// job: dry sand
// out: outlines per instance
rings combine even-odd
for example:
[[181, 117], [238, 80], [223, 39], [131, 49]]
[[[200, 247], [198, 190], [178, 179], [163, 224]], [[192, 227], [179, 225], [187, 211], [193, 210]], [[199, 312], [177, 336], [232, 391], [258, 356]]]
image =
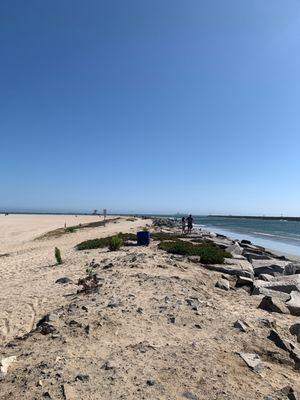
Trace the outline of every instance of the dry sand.
[[[262, 296], [250, 296], [243, 290], [222, 291], [214, 286], [221, 274], [210, 271], [179, 256], [172, 256], [158, 250], [155, 241], [148, 248], [124, 247], [115, 252], [101, 249], [78, 252], [73, 245], [85, 239], [120, 231], [133, 231], [150, 221], [141, 220], [130, 222], [123, 218], [115, 224], [70, 234], [57, 239], [29, 242], [16, 247], [13, 254], [1, 260], [1, 289], [2, 338], [5, 343], [16, 335], [31, 330], [42, 315], [52, 311], [55, 317], [51, 324], [53, 332], [44, 335], [38, 329], [18, 340], [14, 339], [0, 349], [3, 357], [16, 356], [18, 360], [9, 367], [8, 373], [0, 383], [0, 400], [18, 399], [93, 400], [139, 399], [168, 400], [214, 400], [263, 399], [288, 384], [300, 391], [299, 374], [288, 355], [267, 338], [272, 324], [276, 323], [278, 331], [288, 340], [293, 340], [287, 328], [298, 319], [290, 315], [272, 314], [257, 308]], [[98, 293], [79, 293], [77, 284], [58, 285], [54, 282], [58, 277], [67, 276], [75, 280], [86, 275], [85, 268], [94, 259], [98, 265], [93, 269], [99, 276], [101, 286]], [[239, 356], [238, 352], [257, 353], [261, 358], [263, 367], [260, 373], [252, 371]], [[61, 266], [54, 266], [53, 251], [55, 245], [60, 246], [65, 263]], [[244, 333], [233, 327], [237, 319], [246, 321], [249, 326]], [[275, 399], [289, 399], [282, 396]]]
[[[84, 229], [55, 238], [44, 240], [36, 240], [36, 238], [48, 231], [63, 227], [66, 221], [67, 226], [99, 221], [99, 217], [89, 216], [49, 215], [0, 215], [0, 307], [0, 343], [31, 330], [38, 318], [52, 308], [64, 302], [68, 289], [54, 283], [57, 279], [66, 275], [72, 279], [76, 280], [85, 272], [85, 264], [90, 260], [85, 253], [75, 251], [74, 246], [84, 240], [111, 235], [120, 232], [135, 232], [139, 226], [144, 226], [151, 221], [139, 219], [133, 222], [124, 217], [103, 227]], [[61, 266], [55, 266], [54, 249], [57, 245], [60, 249], [64, 262]], [[109, 219], [115, 218], [109, 215]]]

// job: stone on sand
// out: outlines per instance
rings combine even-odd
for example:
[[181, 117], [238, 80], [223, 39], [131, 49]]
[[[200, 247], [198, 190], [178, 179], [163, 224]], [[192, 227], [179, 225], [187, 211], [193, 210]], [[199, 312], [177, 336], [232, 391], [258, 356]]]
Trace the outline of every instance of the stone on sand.
[[284, 303], [280, 300], [276, 298], [268, 297], [270, 296], [265, 296], [261, 301], [261, 302], [258, 307], [258, 308], [262, 309], [266, 311], [280, 313], [284, 314], [288, 314], [290, 313], [289, 310]]
[[291, 297], [291, 299], [290, 300], [286, 302], [286, 305], [290, 311], [291, 314], [296, 316], [300, 316], [300, 292], [298, 291], [292, 291], [290, 295]]
[[12, 364], [17, 360], [17, 356], [11, 356], [3, 358], [2, 358], [0, 362], [0, 378], [5, 376], [6, 375], [11, 364]]
[[251, 369], [255, 372], [259, 372], [262, 370], [263, 366], [261, 361], [259, 355], [252, 353], [238, 353], [250, 369]]
[[230, 288], [229, 281], [221, 278], [216, 282], [215, 287], [216, 287], [223, 290], [228, 291]]

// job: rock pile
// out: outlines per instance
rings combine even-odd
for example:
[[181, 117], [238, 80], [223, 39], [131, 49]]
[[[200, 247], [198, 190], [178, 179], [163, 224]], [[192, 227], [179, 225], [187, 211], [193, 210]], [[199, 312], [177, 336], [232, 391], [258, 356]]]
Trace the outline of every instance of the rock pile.
[[152, 224], [154, 227], [165, 228], [165, 227], [169, 228], [173, 228], [177, 226], [177, 222], [174, 220], [170, 218], [154, 218]]

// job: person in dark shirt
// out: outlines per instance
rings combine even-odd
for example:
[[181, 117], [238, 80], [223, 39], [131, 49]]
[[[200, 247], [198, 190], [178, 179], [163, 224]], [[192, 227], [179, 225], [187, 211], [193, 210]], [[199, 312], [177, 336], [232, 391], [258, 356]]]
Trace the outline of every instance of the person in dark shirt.
[[193, 228], [193, 218], [191, 214], [187, 217], [186, 221], [187, 220], [188, 229], [188, 233], [192, 233], [191, 232]]

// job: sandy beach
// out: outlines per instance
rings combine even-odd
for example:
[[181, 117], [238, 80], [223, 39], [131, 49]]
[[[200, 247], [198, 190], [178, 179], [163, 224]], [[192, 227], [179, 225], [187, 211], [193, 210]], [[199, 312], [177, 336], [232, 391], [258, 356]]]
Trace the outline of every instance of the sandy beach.
[[[8, 215], [0, 214], [0, 275], [1, 279], [0, 292], [0, 341], [6, 341], [14, 337], [30, 331], [39, 317], [52, 308], [63, 302], [70, 288], [54, 284], [57, 279], [66, 275], [71, 279], [77, 280], [85, 270], [86, 264], [90, 258], [85, 254], [76, 252], [73, 247], [82, 241], [97, 237], [101, 237], [115, 234], [119, 232], [136, 232], [138, 228], [146, 225], [150, 221], [138, 219], [130, 222], [125, 216], [103, 227], [79, 230], [59, 237], [45, 240], [37, 240], [38, 237], [49, 231], [64, 227], [64, 223], [69, 226], [99, 221], [100, 216], [46, 215]], [[55, 268], [54, 248], [59, 246], [64, 262], [61, 266]], [[115, 218], [118, 216], [109, 216], [108, 219]]]
[[[222, 264], [204, 264], [200, 258], [168, 253], [159, 248], [159, 239], [153, 239], [148, 247], [139, 247], [134, 242], [114, 252], [105, 247], [76, 251], [75, 245], [86, 240], [109, 236], [119, 232], [135, 233], [148, 224], [153, 234], [176, 235], [181, 233], [177, 226], [156, 226], [152, 220], [114, 216], [109, 218], [106, 226], [80, 229], [54, 237], [45, 233], [76, 222], [83, 224], [97, 221], [99, 217], [45, 216], [19, 216], [1, 218], [6, 228], [1, 230], [2, 244], [0, 262], [0, 322], [1, 400], [19, 399], [26, 400], [46, 399], [51, 400], [148, 399], [177, 400], [239, 400], [244, 399], [279, 400], [298, 399], [299, 385], [299, 368], [296, 339], [288, 329], [300, 319], [284, 310], [285, 304], [275, 297], [276, 313], [260, 308], [264, 294], [250, 295], [253, 285], [271, 283], [259, 280], [254, 283], [255, 258], [252, 265], [244, 256], [235, 253], [241, 249], [244, 254], [261, 249], [245, 244], [243, 248], [228, 238], [197, 230], [186, 240], [214, 240], [216, 246], [226, 246], [230, 252]], [[87, 292], [77, 279], [96, 283], [93, 290]], [[56, 245], [61, 251], [63, 264], [57, 266], [54, 255]], [[289, 265], [288, 261], [273, 259], [279, 265]], [[280, 343], [282, 337], [293, 358]], [[270, 340], [270, 332], [277, 333], [276, 340]], [[237, 284], [241, 276], [245, 281], [242, 287]], [[280, 297], [288, 297], [288, 293], [279, 293]], [[63, 282], [56, 282], [61, 278], [68, 278]]]

